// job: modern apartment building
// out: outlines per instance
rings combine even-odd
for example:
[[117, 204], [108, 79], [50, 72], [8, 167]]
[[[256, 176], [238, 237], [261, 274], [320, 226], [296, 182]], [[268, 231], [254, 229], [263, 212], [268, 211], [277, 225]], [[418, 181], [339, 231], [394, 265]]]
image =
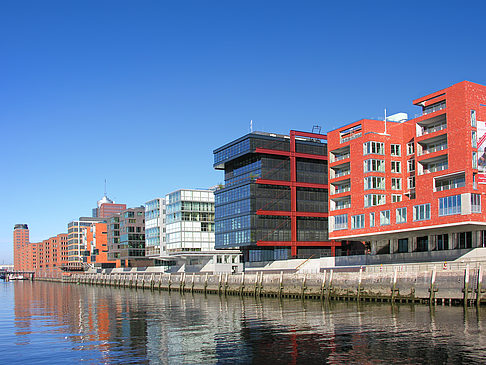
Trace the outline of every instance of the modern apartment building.
[[30, 240], [29, 235], [29, 229], [27, 224], [17, 224], [14, 226], [13, 237], [13, 241], [14, 263], [14, 270], [26, 270], [28, 258], [27, 253], [25, 248], [29, 245]]
[[107, 223], [92, 223], [91, 226], [83, 228], [83, 238], [86, 242], [87, 263], [95, 267], [100, 268], [111, 268], [116, 266], [116, 261], [112, 261], [108, 260], [107, 233]]
[[145, 229], [146, 251], [146, 256], [151, 257], [158, 257], [165, 254], [166, 252], [165, 231], [166, 217], [165, 198], [155, 198], [145, 203]]
[[86, 243], [83, 239], [83, 228], [90, 227], [94, 223], [104, 222], [105, 220], [101, 218], [89, 217], [81, 217], [77, 220], [68, 223], [68, 257], [67, 268], [74, 270], [81, 270], [83, 266], [83, 263], [87, 262], [87, 258], [88, 254], [86, 251]]
[[384, 121], [363, 119], [328, 133], [330, 200], [330, 238], [337, 240], [357, 240], [366, 241], [372, 254], [388, 253], [393, 254], [467, 249], [486, 246], [486, 211], [482, 208], [486, 186], [486, 86], [464, 81], [415, 100], [413, 104], [421, 108], [421, 116], [408, 120], [394, 116]]
[[168, 254], [173, 255], [179, 253], [197, 252], [210, 251], [214, 251], [214, 193], [210, 190], [188, 189], [181, 189], [166, 195], [166, 250]]
[[145, 209], [142, 205], [141, 207], [131, 208], [125, 210], [115, 215], [108, 219], [107, 231], [108, 247], [108, 261], [117, 261], [117, 266], [126, 267], [149, 266], [153, 263], [145, 257]]
[[215, 247], [219, 249], [230, 248], [240, 248], [243, 252], [245, 262], [253, 262], [277, 260], [300, 257], [314, 257], [341, 254], [341, 242], [330, 240], [328, 234], [328, 163], [326, 135], [314, 133], [291, 131], [289, 136], [270, 133], [253, 132], [214, 150], [214, 169], [224, 170], [225, 184], [215, 191], [215, 216], [216, 230]]

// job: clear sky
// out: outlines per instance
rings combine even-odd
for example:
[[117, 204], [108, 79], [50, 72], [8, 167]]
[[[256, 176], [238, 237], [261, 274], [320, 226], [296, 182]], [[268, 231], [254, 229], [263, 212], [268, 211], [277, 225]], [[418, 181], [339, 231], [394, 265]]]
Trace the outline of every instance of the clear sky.
[[89, 214], [103, 194], [105, 177], [108, 182], [108, 195], [117, 202], [135, 206], [179, 188], [209, 187], [223, 181], [223, 174], [212, 169], [212, 150], [247, 133], [251, 119], [255, 130], [287, 134], [292, 129], [311, 131], [314, 124], [322, 125], [323, 132], [362, 118], [381, 118], [385, 107], [391, 113], [405, 111], [412, 117], [420, 111], [411, 104], [411, 100], [464, 80], [486, 84], [486, 1], [412, 1], [220, 1], [64, 1], [19, 1], [0, 1], [0, 263], [12, 262], [12, 234], [14, 223], [28, 223], [33, 243], [65, 231], [70, 220]]

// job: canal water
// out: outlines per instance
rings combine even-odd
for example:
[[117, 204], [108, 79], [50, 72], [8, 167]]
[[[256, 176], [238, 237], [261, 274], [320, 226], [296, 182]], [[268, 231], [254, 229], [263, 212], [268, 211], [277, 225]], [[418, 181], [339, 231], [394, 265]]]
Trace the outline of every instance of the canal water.
[[443, 306], [432, 308], [422, 305], [401, 305], [335, 302], [326, 305], [316, 301], [244, 297], [219, 297], [215, 295], [185, 294], [83, 285], [25, 281], [21, 282], [0, 282], [0, 364], [7, 364], [128, 364], [210, 364], [214, 363], [297, 364], [329, 363], [389, 364], [394, 363], [407, 364], [428, 363], [437, 364], [486, 363], [486, 307], [481, 309]]

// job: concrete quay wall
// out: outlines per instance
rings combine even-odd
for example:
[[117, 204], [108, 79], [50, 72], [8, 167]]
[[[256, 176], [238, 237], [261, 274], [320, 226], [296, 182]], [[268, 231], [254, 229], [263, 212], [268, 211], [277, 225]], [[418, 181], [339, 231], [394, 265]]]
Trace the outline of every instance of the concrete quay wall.
[[79, 273], [59, 278], [36, 277], [37, 280], [59, 281], [68, 283], [100, 285], [141, 289], [204, 293], [224, 295], [261, 296], [328, 300], [347, 300], [413, 303], [448, 304], [467, 304], [486, 302], [486, 294], [482, 284], [484, 274], [482, 268], [472, 269], [467, 268], [463, 270], [449, 270], [445, 271], [433, 270], [421, 272], [386, 272], [378, 273], [361, 271], [357, 272], [337, 272], [330, 270], [320, 273], [309, 274], [295, 273], [271, 273], [257, 272], [237, 274], [197, 274], [179, 273], [175, 274], [153, 273], [116, 273], [112, 274], [96, 273]]

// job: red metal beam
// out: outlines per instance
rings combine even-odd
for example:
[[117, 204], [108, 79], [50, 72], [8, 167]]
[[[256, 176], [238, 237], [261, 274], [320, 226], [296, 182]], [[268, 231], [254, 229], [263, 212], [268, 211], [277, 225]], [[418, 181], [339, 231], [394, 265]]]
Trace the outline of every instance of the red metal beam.
[[269, 154], [285, 156], [290, 156], [290, 152], [289, 151], [285, 151], [269, 149], [265, 148], [258, 147], [254, 149], [256, 153]]
[[307, 246], [314, 247], [341, 247], [341, 241], [298, 241], [294, 242], [288, 241], [257, 241], [257, 246], [283, 246], [288, 247], [288, 246], [292, 247], [297, 246], [303, 247]]
[[302, 153], [296, 152], [295, 155], [298, 158], [304, 158], [322, 160], [328, 160], [328, 156], [313, 154], [306, 153]]
[[272, 185], [287, 186], [291, 187], [293, 185], [296, 187], [317, 188], [315, 189], [328, 189], [329, 185], [325, 184], [321, 184], [302, 182], [291, 182], [282, 180], [278, 180], [262, 179], [260, 178], [255, 180], [255, 183], [259, 184], [268, 185]]
[[320, 134], [308, 132], [291, 130], [290, 133], [291, 135], [304, 137], [320, 139], [325, 140], [327, 140], [327, 135]]
[[[287, 211], [266, 210], [260, 209], [261, 210], [257, 210], [256, 214], [258, 215], [275, 216], [291, 216], [291, 212]], [[320, 212], [304, 212], [298, 211], [294, 214], [298, 217], [328, 217], [329, 215], [328, 213]]]

